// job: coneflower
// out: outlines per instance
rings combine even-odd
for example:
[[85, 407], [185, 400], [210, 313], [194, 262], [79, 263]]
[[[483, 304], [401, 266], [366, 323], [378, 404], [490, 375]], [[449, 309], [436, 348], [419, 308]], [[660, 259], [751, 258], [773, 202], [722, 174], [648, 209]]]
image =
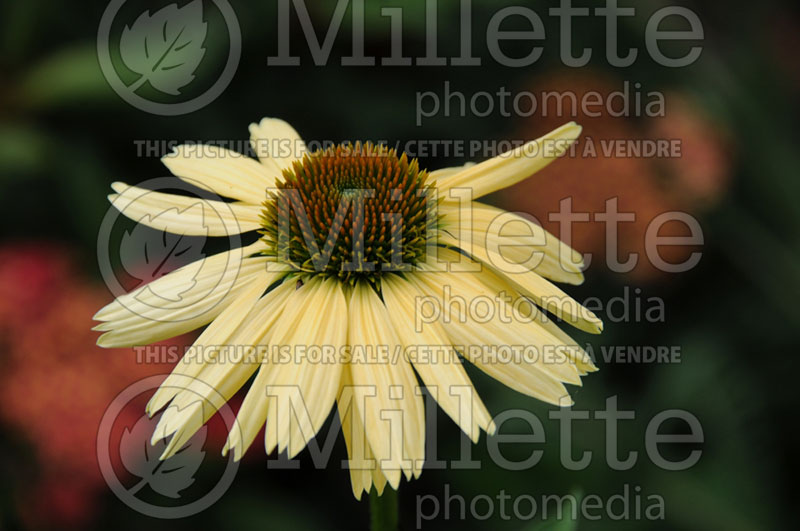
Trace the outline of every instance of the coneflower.
[[[596, 369], [589, 357], [542, 310], [594, 334], [601, 331], [602, 322], [548, 280], [577, 284], [583, 282], [581, 255], [528, 219], [473, 200], [525, 179], [565, 152], [582, 130], [571, 122], [542, 137], [482, 163], [428, 172], [406, 156], [380, 145], [354, 143], [308, 151], [294, 129], [282, 120], [265, 119], [249, 128], [259, 161], [216, 147], [181, 146], [163, 161], [176, 176], [235, 201], [199, 200], [115, 183], [112, 204], [130, 218], [158, 229], [213, 236], [259, 231], [257, 242], [186, 266], [115, 300], [96, 314], [102, 347], [144, 345], [209, 325], [148, 404], [150, 415], [166, 407], [153, 439], [172, 437], [162, 458], [170, 456], [255, 374], [224, 449], [239, 460], [264, 424], [266, 451], [287, 451], [291, 458], [303, 449], [337, 404], [351, 462], [350, 471], [354, 494], [398, 486], [401, 476], [418, 477], [424, 461], [425, 420], [418, 378], [431, 390], [441, 407], [474, 440], [495, 428], [461, 364], [461, 357], [517, 391], [557, 405], [571, 405], [564, 383], [580, 385], [580, 377]], [[535, 350], [537, 356], [497, 356], [495, 349], [516, 345]], [[166, 292], [180, 297], [181, 307], [158, 303]], [[227, 347], [252, 347], [250, 356], [229, 355]], [[525, 234], [507, 234], [509, 224], [521, 228]], [[479, 316], [469, 302], [479, 300], [483, 306]], [[418, 318], [423, 304], [429, 305], [425, 320]], [[450, 295], [460, 297], [464, 304], [446, 300]], [[197, 216], [205, 210], [218, 216]]]

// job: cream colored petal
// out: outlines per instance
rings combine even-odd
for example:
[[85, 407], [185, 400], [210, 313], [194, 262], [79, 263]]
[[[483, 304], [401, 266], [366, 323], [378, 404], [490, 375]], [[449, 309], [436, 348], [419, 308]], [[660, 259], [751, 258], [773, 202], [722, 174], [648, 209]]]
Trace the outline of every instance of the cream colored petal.
[[103, 321], [93, 329], [107, 332], [98, 338], [98, 345], [105, 347], [115, 347], [147, 344], [179, 335], [207, 324], [223, 311], [246, 284], [253, 274], [266, 270], [276, 280], [285, 274], [286, 268], [270, 262], [264, 257], [242, 258], [254, 248], [250, 247], [217, 254], [183, 267], [118, 298], [96, 313], [94, 320]]
[[[513, 284], [518, 291], [531, 298], [541, 307], [553, 313], [573, 326], [585, 331], [596, 334], [602, 331], [603, 323], [595, 314], [583, 306], [556, 286], [537, 273], [520, 264], [512, 264], [497, 252], [487, 249], [481, 245], [481, 239], [476, 239], [473, 243], [469, 253], [497, 273], [501, 275]], [[463, 242], [445, 232], [441, 232], [439, 236], [440, 242], [457, 248]]]
[[261, 205], [267, 197], [267, 188], [274, 187], [276, 175], [257, 161], [239, 153], [216, 146], [215, 145], [180, 145], [169, 155], [163, 157], [162, 161], [173, 174], [192, 185], [201, 187], [223, 197], [238, 199], [252, 205]]
[[[311, 368], [296, 366], [292, 363], [295, 359], [283, 360], [276, 357], [273, 348], [289, 346], [290, 351], [296, 344], [310, 344], [309, 337], [302, 335], [311, 321], [302, 323], [303, 317], [309, 319], [309, 312], [317, 311], [316, 322], [319, 328], [322, 311], [313, 305], [323, 303], [330, 311], [330, 305], [343, 305], [343, 295], [318, 279], [313, 279], [291, 293], [280, 316], [267, 339], [270, 346], [253, 383], [247, 393], [237, 416], [240, 433], [231, 433], [224, 451], [232, 449], [236, 458], [241, 458], [261, 427], [270, 419], [264, 436], [273, 439], [265, 441], [267, 453], [271, 452], [280, 443], [282, 448], [289, 448], [293, 451], [299, 451], [316, 432], [331, 410], [339, 384], [340, 365], [321, 364]], [[331, 335], [320, 342], [336, 343], [344, 332], [336, 327], [347, 326], [340, 321], [335, 322], [327, 315], [322, 329], [315, 333], [322, 334], [326, 329]], [[303, 404], [282, 403], [282, 401], [300, 398], [292, 392], [281, 394], [280, 390], [268, 389], [277, 385], [297, 385], [308, 409], [302, 411]], [[308, 412], [308, 422], [292, 425], [291, 412], [285, 405], [291, 405], [300, 414]], [[324, 301], [312, 296], [322, 294]], [[308, 390], [309, 385], [319, 389]], [[320, 378], [330, 379], [321, 383]], [[288, 345], [287, 340], [296, 342]], [[268, 397], [268, 391], [274, 396]], [[332, 385], [333, 392], [328, 391]]]
[[546, 166], [565, 153], [569, 147], [580, 135], [581, 127], [574, 123], [570, 122], [537, 139], [496, 157], [437, 180], [437, 185], [441, 197], [446, 201], [452, 201], [447, 191], [453, 188], [468, 188], [472, 190], [472, 198], [476, 199], [492, 192], [508, 187], [529, 177]]
[[543, 329], [554, 338], [556, 343], [560, 342], [566, 347], [560, 350], [573, 361], [581, 376], [598, 370], [590, 356], [575, 340], [562, 330], [546, 312], [538, 307], [531, 299], [520, 294], [514, 285], [501, 276], [486, 268], [481, 275], [481, 281], [495, 293], [505, 293], [511, 296], [511, 304], [518, 309], [520, 314]]
[[[182, 305], [175, 305], [171, 302], [162, 304], [163, 299], [159, 296], [151, 296], [144, 294], [116, 318], [111, 319], [94, 327], [94, 330], [106, 332], [98, 338], [98, 345], [107, 348], [144, 345], [170, 338], [198, 328], [210, 322], [220, 314], [230, 303], [236, 299], [252, 279], [253, 275], [266, 269], [266, 261], [262, 259], [250, 259], [242, 262], [241, 266], [236, 273], [231, 273], [235, 278], [225, 276], [216, 278], [214, 284], [209, 283], [197, 288], [205, 293], [205, 297], [188, 297], [181, 301]], [[286, 272], [272, 272], [274, 277], [282, 276]], [[198, 282], [205, 282], [208, 277], [202, 277]]]
[[352, 490], [355, 497], [360, 500], [363, 492], [369, 492], [372, 485], [371, 472], [377, 465], [369, 445], [361, 418], [353, 405], [352, 388], [352, 380], [349, 366], [345, 366], [342, 373], [340, 392], [337, 398], [337, 408], [341, 423], [341, 427], [348, 452], [348, 464]]
[[251, 145], [263, 165], [272, 173], [279, 175], [282, 170], [290, 166], [293, 160], [301, 159], [307, 151], [306, 145], [293, 127], [283, 120], [272, 118], [263, 118], [258, 124], [252, 123], [249, 128], [251, 136]]
[[461, 166], [449, 167], [443, 168], [429, 172], [429, 176], [435, 181], [438, 181], [445, 178], [453, 175], [475, 165], [475, 162], [469, 162]]
[[[536, 324], [522, 321], [501, 297], [481, 281], [481, 274], [423, 271], [418, 274], [409, 276], [409, 280], [415, 283], [427, 296], [441, 300], [441, 322], [451, 341], [461, 349], [465, 357], [486, 373], [516, 390], [550, 403], [564, 405], [568, 394], [561, 382], [580, 384], [579, 371], [562, 351], [562, 343]], [[491, 313], [476, 310], [472, 303], [481, 300], [481, 307], [492, 309]]]
[[[265, 257], [251, 256], [265, 247], [260, 241], [251, 246], [234, 249], [206, 257], [181, 267], [128, 293], [120, 296], [95, 314], [93, 320], [108, 321], [120, 321], [133, 315], [139, 316], [148, 310], [148, 306], [152, 306], [154, 310], [164, 309], [171, 312], [208, 295], [207, 289], [219, 287], [225, 289], [229, 288], [240, 273], [248, 274], [256, 271], [255, 265], [259, 265], [264, 270], [267, 266]], [[243, 271], [244, 263], [251, 264]]]
[[151, 191], [115, 181], [111, 186], [116, 193], [108, 197], [114, 207], [130, 219], [158, 230], [195, 236], [229, 236], [261, 228], [260, 216], [262, 211], [261, 206], [205, 200], [199, 198]]
[[[186, 353], [148, 403], [147, 412], [151, 415], [183, 393], [188, 404], [196, 394], [193, 389], [177, 382], [196, 380], [215, 389], [226, 402], [257, 369], [261, 362], [261, 350], [257, 348], [267, 333], [277, 320], [288, 297], [295, 287], [286, 281], [263, 296], [265, 278], [253, 279], [252, 285], [214, 320]], [[214, 403], [216, 410], [222, 405]]]
[[[237, 298], [215, 318], [196, 340], [150, 400], [146, 409], [150, 415], [164, 406], [177, 395], [186, 394], [191, 396], [194, 391], [191, 386], [180, 385], [176, 382], [197, 379], [205, 367], [223, 364], [230, 354], [223, 351], [230, 337], [241, 324], [251, 311], [268, 286], [266, 271], [261, 271], [253, 275], [252, 279]], [[214, 404], [217, 409], [223, 404]]]
[[260, 429], [264, 426], [267, 416], [270, 402], [265, 389], [273, 380], [272, 371], [277, 367], [271, 363], [269, 349], [276, 330], [276, 326], [296, 291], [296, 286], [290, 279], [274, 291], [280, 290], [280, 299], [272, 300], [264, 307], [263, 311], [256, 319], [263, 319], [265, 326], [263, 335], [257, 344], [265, 349], [261, 358], [256, 376], [247, 393], [237, 415], [237, 429], [230, 432], [223, 451], [224, 456], [230, 449], [235, 460], [240, 460], [253, 442]]
[[[227, 351], [206, 354], [210, 357], [202, 366], [197, 375], [187, 376], [174, 371], [158, 391], [166, 390], [164, 395], [153, 399], [162, 402], [178, 388], [178, 392], [164, 412], [153, 434], [152, 442], [173, 434], [160, 459], [168, 458], [185, 445], [194, 433], [218, 411], [248, 379], [262, 363], [258, 352], [254, 349], [261, 343], [266, 332], [280, 313], [292, 287], [281, 286], [256, 302], [252, 297], [260, 295], [261, 291], [256, 289], [242, 297], [241, 307], [250, 309], [245, 317], [241, 311], [231, 309], [229, 319], [219, 327], [210, 327], [211, 333], [200, 337], [193, 347], [195, 355], [202, 355], [201, 348], [212, 349], [216, 343], [226, 343]], [[242, 436], [242, 427], [238, 420], [229, 433], [229, 439]], [[235, 332], [230, 332], [234, 321], [239, 321]], [[242, 347], [248, 347], [246, 355], [241, 351]], [[234, 456], [238, 459], [243, 454], [235, 452]], [[155, 409], [158, 403], [149, 408]]]
[[267, 417], [269, 405], [269, 400], [266, 394], [266, 386], [270, 380], [270, 373], [274, 368], [273, 364], [265, 363], [263, 359], [254, 379], [237, 414], [236, 421], [237, 429], [230, 432], [225, 446], [222, 451], [223, 455], [227, 455], [228, 451], [232, 452], [235, 460], [240, 460], [253, 442], [259, 431], [263, 427]]
[[[576, 366], [581, 376], [598, 370], [591, 357], [581, 346], [558, 326], [552, 319], [547, 316], [545, 312], [533, 306], [529, 316], [546, 331], [564, 344], [567, 348], [563, 351], [572, 361]], [[514, 288], [509, 284], [509, 288]]]
[[351, 296], [349, 310], [349, 342], [351, 350], [350, 369], [354, 384], [353, 391], [354, 404], [364, 424], [370, 446], [384, 475], [393, 487], [397, 489], [402, 471], [407, 477], [419, 475], [424, 459], [424, 411], [418, 385], [411, 366], [402, 353], [402, 346], [391, 325], [387, 309], [372, 288], [363, 281], [355, 285]]
[[460, 248], [469, 251], [472, 245], [477, 244], [489, 249], [499, 249], [500, 254], [508, 261], [521, 264], [543, 276], [555, 281], [581, 285], [584, 279], [582, 272], [584, 264], [582, 255], [562, 242], [556, 237], [531, 220], [520, 215], [476, 202], [463, 206], [451, 204], [442, 205], [440, 209], [445, 229], [450, 234], [458, 237], [461, 242]]
[[444, 411], [452, 418], [473, 441], [477, 442], [481, 428], [491, 433], [494, 429], [491, 418], [467, 375], [455, 350], [450, 343], [446, 333], [439, 322], [421, 323], [419, 319], [419, 302], [424, 299], [424, 294], [412, 284], [396, 275], [384, 275], [381, 284], [383, 297], [393, 326], [411, 359], [413, 366], [430, 392], [436, 394], [435, 398]]
[[348, 463], [353, 493], [356, 498], [360, 500], [363, 492], [369, 493], [374, 482], [378, 495], [382, 494], [387, 481], [370, 447], [360, 414], [355, 409], [353, 398], [353, 385], [349, 365], [343, 368], [339, 394], [337, 398], [337, 406], [342, 430], [348, 453]]
[[276, 446], [279, 452], [287, 450], [290, 458], [299, 453], [316, 434], [332, 410], [338, 392], [342, 367], [340, 356], [347, 339], [347, 304], [339, 282], [334, 279], [312, 279], [295, 291], [276, 326], [270, 342], [273, 346], [286, 347], [291, 359], [277, 364], [270, 373], [272, 377], [268, 385], [274, 389], [259, 391], [271, 394], [270, 407], [265, 434], [265, 444], [268, 453]]
[[[226, 382], [229, 387], [220, 389], [219, 381], [213, 383], [197, 377], [197, 373], [188, 375], [178, 370], [172, 371], [148, 405], [148, 414], [159, 408], [171, 398], [172, 402], [162, 416], [152, 436], [152, 445], [158, 440], [174, 435], [168, 443], [160, 459], [166, 459], [178, 451], [211, 416], [215, 412], [220, 409], [246, 379], [228, 378]], [[218, 364], [224, 366], [226, 357], [231, 356], [232, 352], [220, 352], [233, 333], [239, 326], [268, 286], [266, 270], [255, 275], [249, 286], [205, 330], [186, 353], [183, 360], [199, 360], [191, 368]]]

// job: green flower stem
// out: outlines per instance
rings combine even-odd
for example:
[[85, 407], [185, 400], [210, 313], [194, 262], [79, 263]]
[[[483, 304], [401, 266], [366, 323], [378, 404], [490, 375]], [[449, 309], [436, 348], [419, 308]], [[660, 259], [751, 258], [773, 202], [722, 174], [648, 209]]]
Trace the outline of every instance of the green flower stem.
[[374, 489], [370, 491], [370, 518], [372, 531], [396, 531], [398, 528], [398, 496], [397, 491], [388, 486], [380, 497]]

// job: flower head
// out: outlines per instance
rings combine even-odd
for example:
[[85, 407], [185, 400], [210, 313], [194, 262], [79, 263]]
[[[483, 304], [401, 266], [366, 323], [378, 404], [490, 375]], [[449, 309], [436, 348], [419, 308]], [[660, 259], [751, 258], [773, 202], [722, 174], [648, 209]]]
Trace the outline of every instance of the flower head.
[[[266, 451], [287, 451], [291, 458], [304, 448], [336, 406], [347, 445], [354, 494], [398, 484], [402, 476], [419, 476], [424, 460], [425, 421], [419, 379], [448, 415], [474, 440], [495, 427], [462, 366], [462, 358], [514, 389], [558, 406], [572, 404], [564, 383], [580, 385], [580, 377], [597, 369], [583, 350], [547, 316], [546, 310], [581, 329], [598, 334], [603, 323], [549, 280], [577, 284], [583, 281], [581, 256], [529, 219], [473, 200], [521, 181], [562, 155], [582, 131], [573, 122], [507, 153], [481, 163], [427, 172], [405, 156], [381, 145], [354, 143], [309, 151], [294, 129], [281, 120], [265, 119], [249, 128], [259, 161], [209, 146], [199, 151], [184, 145], [163, 160], [174, 175], [235, 201], [225, 202], [154, 192], [116, 182], [111, 201], [122, 213], [156, 229], [215, 236], [256, 231], [262, 236], [254, 243], [192, 263], [117, 299], [97, 313], [100, 346], [145, 344], [208, 325], [147, 406], [150, 415], [166, 407], [152, 439], [171, 438], [162, 458], [176, 453], [216, 410], [254, 376], [224, 450], [239, 460], [264, 424]], [[523, 355], [497, 356], [498, 348], [523, 347]], [[172, 304], [163, 294], [180, 295], [181, 305]], [[200, 220], [197, 212], [215, 212]]]
[[[263, 239], [267, 249], [264, 253], [292, 266], [295, 270], [335, 277], [351, 285], [359, 278], [370, 279], [374, 285], [382, 273], [390, 269], [399, 270], [402, 264], [413, 264], [425, 258], [427, 244], [426, 236], [436, 230], [437, 218], [428, 216], [428, 199], [435, 190], [426, 171], [420, 171], [416, 160], [409, 161], [405, 155], [398, 156], [395, 151], [384, 146], [357, 143], [342, 145], [306, 154], [284, 171], [281, 179], [276, 182], [277, 190], [264, 202]], [[317, 242], [326, 242], [321, 250], [316, 246]], [[300, 215], [292, 216], [291, 209], [298, 211]], [[303, 238], [290, 238], [300, 234]]]

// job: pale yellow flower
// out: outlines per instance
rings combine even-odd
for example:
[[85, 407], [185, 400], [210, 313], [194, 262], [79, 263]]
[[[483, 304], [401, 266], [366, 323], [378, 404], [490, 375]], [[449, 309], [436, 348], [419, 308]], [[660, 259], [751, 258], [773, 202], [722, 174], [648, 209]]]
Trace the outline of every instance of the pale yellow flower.
[[[139, 223], [182, 234], [220, 236], [259, 230], [262, 235], [255, 243], [212, 256], [179, 269], [115, 300], [97, 313], [100, 346], [115, 347], [148, 344], [208, 325], [148, 404], [149, 415], [166, 408], [152, 439], [172, 437], [162, 458], [172, 455], [254, 375], [225, 448], [239, 460], [265, 423], [265, 451], [287, 451], [290, 458], [302, 450], [337, 406], [351, 462], [350, 471], [354, 494], [398, 486], [401, 476], [419, 476], [424, 461], [425, 421], [418, 377], [445, 411], [476, 442], [481, 429], [493, 433], [492, 420], [464, 370], [459, 354], [489, 375], [516, 390], [552, 404], [571, 405], [564, 383], [580, 385], [580, 377], [596, 369], [590, 358], [540, 307], [587, 332], [600, 333], [602, 322], [549, 281], [582, 283], [582, 256], [527, 218], [473, 200], [525, 179], [563, 154], [582, 131], [573, 122], [507, 153], [478, 164], [427, 172], [390, 149], [369, 144], [342, 145], [310, 153], [293, 127], [278, 119], [265, 119], [249, 128], [259, 161], [216, 147], [181, 146], [162, 160], [176, 176], [234, 201], [225, 202], [154, 192], [116, 182], [110, 199], [115, 207]], [[530, 346], [538, 357], [496, 357], [498, 347]], [[232, 355], [226, 347], [256, 346], [253, 356]], [[314, 358], [323, 347], [330, 357]]]

